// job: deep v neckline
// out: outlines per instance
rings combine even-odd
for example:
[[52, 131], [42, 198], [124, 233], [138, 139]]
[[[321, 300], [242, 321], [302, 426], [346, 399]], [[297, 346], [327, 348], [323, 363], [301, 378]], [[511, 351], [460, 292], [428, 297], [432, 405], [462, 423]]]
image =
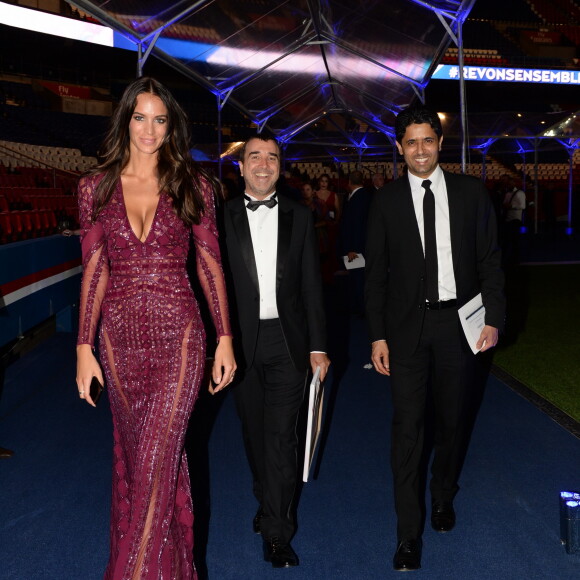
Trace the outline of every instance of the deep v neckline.
[[127, 226], [132, 235], [136, 239], [139, 244], [146, 244], [154, 228], [156, 222], [162, 195], [159, 192], [157, 203], [151, 224], [149, 230], [146, 235], [144, 240], [141, 240], [136, 234], [130, 221], [124, 196], [122, 181], [122, 177], [119, 177], [119, 191], [124, 210], [124, 214]]

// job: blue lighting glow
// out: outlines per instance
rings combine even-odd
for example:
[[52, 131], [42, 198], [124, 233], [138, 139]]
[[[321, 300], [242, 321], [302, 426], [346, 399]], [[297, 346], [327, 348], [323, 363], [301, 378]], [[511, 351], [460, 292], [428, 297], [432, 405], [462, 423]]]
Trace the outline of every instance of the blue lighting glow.
[[496, 139], [491, 138], [480, 144], [473, 147], [475, 149], [479, 149], [483, 151], [487, 151], [496, 140]]

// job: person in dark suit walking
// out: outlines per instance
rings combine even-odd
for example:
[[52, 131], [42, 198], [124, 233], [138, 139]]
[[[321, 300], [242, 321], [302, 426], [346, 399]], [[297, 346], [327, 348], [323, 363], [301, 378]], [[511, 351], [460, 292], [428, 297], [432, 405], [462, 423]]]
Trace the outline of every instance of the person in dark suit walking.
[[226, 270], [231, 283], [234, 332], [240, 339], [236, 345], [243, 375], [235, 390], [236, 403], [241, 422], [246, 451], [253, 476], [253, 491], [260, 505], [253, 522], [254, 531], [263, 535], [264, 559], [276, 567], [298, 566], [298, 558], [290, 543], [295, 531], [293, 498], [297, 481], [297, 419], [304, 395], [308, 371], [321, 367], [321, 381], [325, 378], [330, 362], [326, 354], [326, 323], [316, 235], [311, 211], [290, 199], [276, 194], [275, 186], [280, 170], [280, 148], [274, 139], [258, 135], [248, 140], [241, 150], [239, 166], [245, 183], [245, 195], [228, 201], [224, 209], [224, 228], [226, 251]]
[[437, 532], [449, 532], [455, 525], [454, 498], [467, 445], [468, 431], [467, 419], [468, 391], [474, 379], [475, 358], [462, 332], [457, 310], [480, 292], [485, 310], [485, 322], [477, 346], [482, 352], [495, 346], [504, 320], [505, 304], [500, 251], [498, 247], [496, 218], [489, 195], [481, 181], [471, 177], [449, 173], [439, 168], [438, 159], [443, 140], [441, 124], [437, 114], [424, 107], [403, 110], [396, 119], [397, 148], [407, 164], [408, 174], [382, 188], [374, 197], [369, 216], [366, 256], [365, 302], [372, 347], [371, 358], [376, 371], [390, 377], [394, 412], [392, 428], [391, 461], [393, 471], [398, 542], [393, 562], [395, 570], [417, 570], [421, 565], [424, 500], [421, 496], [421, 472], [428, 387], [432, 396], [434, 419], [434, 455], [431, 470], [431, 525]]
[[[372, 192], [363, 187], [363, 173], [357, 170], [350, 173], [348, 185], [350, 191], [344, 203], [339, 230], [338, 248], [340, 261], [343, 262], [344, 256], [350, 263], [360, 255], [364, 255], [366, 241], [367, 221]], [[364, 316], [364, 268], [353, 268], [348, 270], [349, 292], [349, 309], [351, 313], [361, 317]]]

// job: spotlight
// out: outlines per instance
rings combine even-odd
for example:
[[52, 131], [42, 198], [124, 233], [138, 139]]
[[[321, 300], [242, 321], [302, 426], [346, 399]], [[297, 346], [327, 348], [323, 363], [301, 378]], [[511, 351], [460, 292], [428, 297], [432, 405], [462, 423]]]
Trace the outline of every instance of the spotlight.
[[567, 554], [575, 554], [580, 553], [580, 493], [565, 491], [560, 491], [560, 540], [565, 546]]

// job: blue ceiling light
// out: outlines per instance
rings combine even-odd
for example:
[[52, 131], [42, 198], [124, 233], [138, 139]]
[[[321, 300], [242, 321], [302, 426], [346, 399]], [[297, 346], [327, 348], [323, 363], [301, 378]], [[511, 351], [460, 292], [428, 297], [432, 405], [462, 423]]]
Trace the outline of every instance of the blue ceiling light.
[[485, 141], [484, 142], [477, 145], [472, 146], [473, 149], [478, 149], [486, 152], [497, 139], [495, 138], [490, 138]]

